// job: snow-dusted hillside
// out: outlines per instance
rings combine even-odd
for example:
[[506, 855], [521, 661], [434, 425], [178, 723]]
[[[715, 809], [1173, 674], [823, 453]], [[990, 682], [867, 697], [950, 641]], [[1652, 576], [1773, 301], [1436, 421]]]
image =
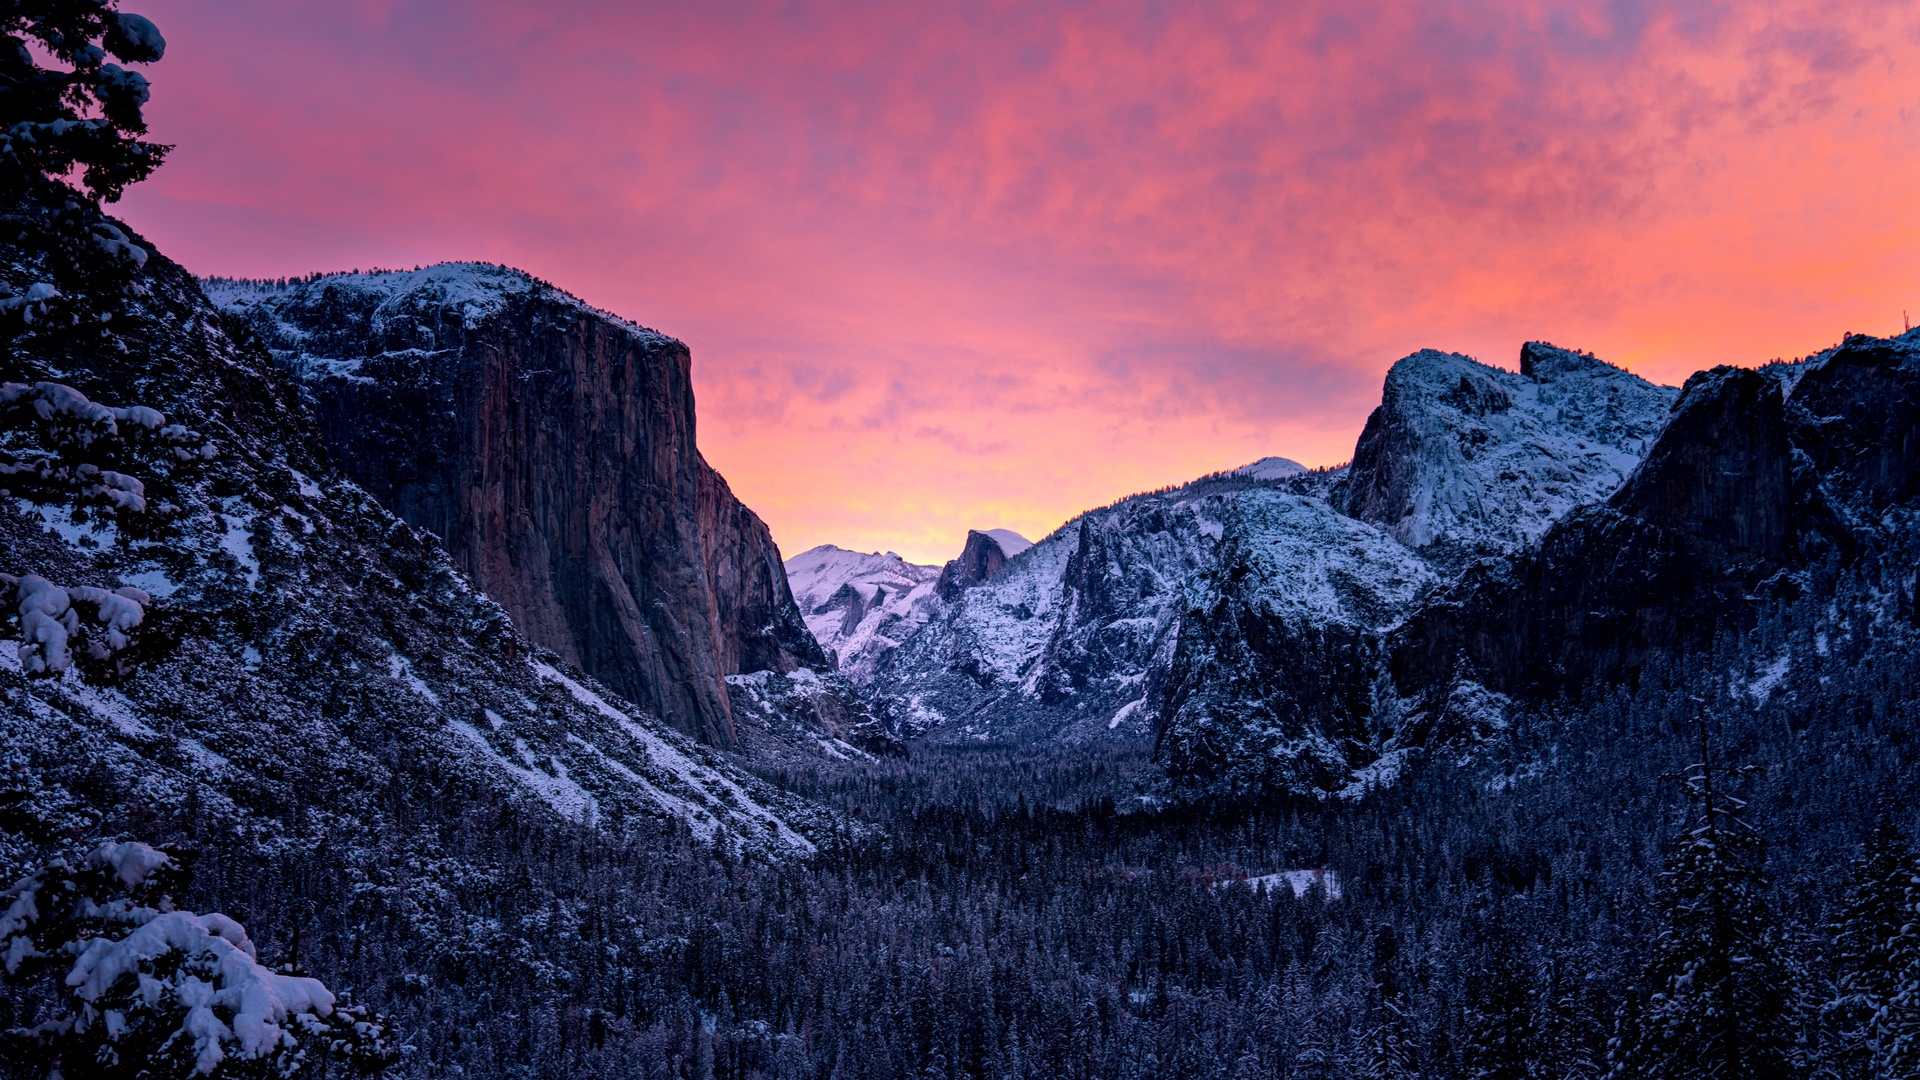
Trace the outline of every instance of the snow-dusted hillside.
[[839, 669], [858, 683], [869, 679], [875, 662], [926, 620], [937, 603], [933, 589], [941, 568], [908, 563], [895, 553], [860, 553], [822, 544], [784, 562], [790, 588], [812, 634], [837, 660]]
[[1337, 505], [1353, 516], [1377, 525], [1405, 544], [1439, 555], [1513, 551], [1536, 539], [1574, 508], [1603, 500], [1621, 485], [1665, 422], [1676, 390], [1657, 386], [1590, 356], [1534, 342], [1523, 348], [1520, 373], [1503, 371], [1458, 354], [1424, 350], [1396, 362], [1386, 378], [1381, 405], [1370, 417], [1356, 447], [1348, 484]]
[[1139, 738], [1151, 733], [1156, 711], [1146, 703], [1151, 673], [1169, 657], [1188, 579], [1208, 565], [1233, 500], [1243, 491], [1263, 489], [1267, 482], [1219, 476], [1171, 491], [1138, 496], [1082, 515], [1011, 558], [998, 573], [944, 601], [936, 597], [926, 607], [918, 629], [872, 663], [866, 683], [906, 732], [942, 739], [979, 739], [1021, 736], [1077, 739], [1113, 735]]
[[[812, 850], [800, 826], [815, 813], [537, 649], [451, 564], [444, 550], [327, 466], [290, 386], [263, 350], [211, 305], [192, 278], [158, 256], [149, 261], [135, 350], [55, 371], [28, 368], [0, 387], [0, 464], [10, 477], [0, 509], [0, 624], [14, 627], [0, 651], [0, 733], [33, 804], [54, 813], [95, 800], [197, 800], [216, 827], [300, 835], [311, 823], [277, 816], [309, 799], [350, 828], [386, 829], [383, 807], [403, 789], [423, 802], [456, 797], [514, 803], [555, 827], [622, 831], [667, 825], [781, 854]], [[69, 789], [76, 762], [98, 766], [85, 793]]]
[[[278, 341], [323, 344], [327, 334], [316, 335], [308, 326], [278, 318], [279, 301], [304, 297], [316, 284], [354, 302], [344, 305], [363, 313], [364, 325], [339, 327], [343, 335], [381, 337], [389, 331], [414, 327], [424, 337], [417, 347], [433, 348], [432, 334], [442, 312], [456, 312], [465, 329], [474, 329], [506, 310], [514, 301], [535, 295], [613, 323], [634, 335], [661, 338], [665, 335], [589, 305], [518, 269], [482, 262], [450, 262], [407, 270], [378, 270], [269, 280], [209, 278], [200, 282], [207, 298], [220, 308], [248, 316], [256, 311], [265, 312], [275, 325]], [[328, 358], [323, 348], [300, 350], [301, 362], [333, 366], [326, 373], [351, 376], [358, 367], [358, 356]]]

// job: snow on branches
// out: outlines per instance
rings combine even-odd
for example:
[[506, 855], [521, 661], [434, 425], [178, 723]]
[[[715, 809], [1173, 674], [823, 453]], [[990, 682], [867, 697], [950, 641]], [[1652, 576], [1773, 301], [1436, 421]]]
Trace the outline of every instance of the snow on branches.
[[142, 110], [150, 94], [147, 77], [106, 60], [109, 55], [128, 63], [152, 63], [163, 56], [166, 42], [151, 21], [92, 0], [29, 0], [14, 4], [0, 18], [0, 74], [10, 90], [0, 101], [0, 186], [23, 190], [54, 178], [77, 176], [88, 195], [99, 200], [116, 200], [127, 185], [145, 178], [160, 162], [168, 148], [139, 138], [147, 132]]
[[262, 965], [244, 926], [223, 914], [180, 911], [170, 895], [185, 882], [185, 872], [170, 854], [136, 842], [105, 843], [80, 860], [56, 859], [0, 895], [0, 972], [24, 994], [23, 1024], [4, 1032], [9, 1051], [51, 1067], [54, 1075], [298, 1076], [339, 1061], [361, 1075], [377, 1073], [397, 1057], [385, 1018], [343, 1002], [319, 980]]
[[152, 599], [142, 590], [127, 586], [112, 591], [92, 586], [61, 587], [36, 574], [18, 578], [0, 573], [0, 615], [18, 619], [22, 641], [19, 657], [23, 671], [30, 676], [53, 676], [65, 672], [72, 664], [74, 652], [101, 664], [131, 647]]
[[148, 509], [145, 482], [106, 465], [139, 463], [158, 469], [215, 458], [218, 450], [200, 434], [180, 424], [169, 424], [163, 413], [144, 406], [116, 408], [95, 403], [70, 386], [48, 382], [31, 384], [0, 383], [0, 493], [20, 495], [44, 503], [67, 495], [116, 513], [145, 513]]

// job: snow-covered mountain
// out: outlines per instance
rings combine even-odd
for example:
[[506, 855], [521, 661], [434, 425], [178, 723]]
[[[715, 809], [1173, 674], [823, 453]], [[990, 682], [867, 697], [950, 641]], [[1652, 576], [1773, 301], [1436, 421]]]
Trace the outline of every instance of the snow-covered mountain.
[[1458, 354], [1424, 350], [1396, 362], [1386, 378], [1381, 405], [1370, 416], [1357, 445], [1340, 507], [1353, 516], [1381, 527], [1403, 543], [1437, 555], [1513, 551], [1534, 540], [1571, 509], [1604, 499], [1626, 478], [1664, 424], [1674, 393], [1588, 355], [1530, 342], [1522, 349], [1519, 373], [1494, 368]]
[[1223, 475], [1171, 491], [1133, 497], [1076, 518], [971, 585], [924, 601], [916, 628], [895, 647], [870, 660], [860, 676], [879, 706], [890, 710], [906, 732], [942, 739], [1144, 737], [1151, 733], [1156, 710], [1146, 705], [1149, 674], [1169, 656], [1188, 580], [1209, 564], [1236, 496], [1275, 482]]
[[1675, 394], [1585, 354], [1529, 342], [1514, 373], [1458, 355], [1423, 350], [1394, 364], [1349, 468], [1313, 470], [1274, 456], [1172, 490], [1136, 496], [1082, 515], [1024, 551], [1008, 552], [979, 531], [933, 585], [884, 559], [822, 549], [792, 561], [788, 572], [816, 634], [853, 643], [842, 665], [905, 733], [935, 739], [1156, 737], [1170, 770], [1200, 786], [1270, 785], [1328, 792], [1382, 775], [1393, 759], [1400, 707], [1376, 700], [1386, 634], [1415, 611], [1463, 564], [1520, 551], [1573, 509], [1605, 500], [1621, 485], [1665, 422]]
[[793, 596], [813, 636], [836, 659], [839, 670], [861, 683], [870, 677], [875, 662], [924, 622], [937, 604], [933, 590], [941, 568], [911, 564], [892, 552], [866, 554], [823, 544], [786, 560], [785, 568]]
[[[747, 774], [524, 637], [500, 608], [455, 567], [434, 537], [411, 527], [330, 466], [299, 393], [251, 332], [211, 303], [191, 276], [156, 254], [143, 267], [144, 298], [125, 326], [126, 353], [98, 350], [53, 361], [18, 354], [0, 375], [0, 467], [9, 477], [0, 511], [0, 605], [17, 636], [0, 644], [0, 740], [10, 751], [27, 814], [57, 834], [67, 816], [97, 814], [109, 832], [131, 806], [201, 807], [195, 828], [282, 838], [386, 832], [390, 857], [405, 858], [426, 836], [393, 816], [393, 806], [514, 806], [549, 827], [628, 833], [681, 829], [780, 855], [811, 851], [825, 819], [815, 808]], [[34, 265], [5, 266], [10, 279], [33, 279]], [[93, 771], [77, 789], [75, 763]]]

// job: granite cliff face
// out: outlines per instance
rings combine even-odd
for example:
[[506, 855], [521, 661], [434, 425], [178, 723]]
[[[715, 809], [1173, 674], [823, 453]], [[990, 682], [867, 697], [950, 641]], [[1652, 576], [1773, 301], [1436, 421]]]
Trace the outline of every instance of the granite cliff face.
[[1011, 557], [1032, 545], [1002, 529], [989, 532], [969, 530], [960, 556], [944, 565], [936, 581], [935, 592], [946, 601], [956, 599], [962, 591], [985, 583], [1000, 573]]
[[478, 264], [448, 264], [415, 271], [337, 274], [283, 282], [208, 282], [210, 296], [258, 332], [311, 404], [325, 448], [343, 472], [409, 523], [442, 538], [458, 568], [505, 608], [525, 634], [687, 732], [721, 747], [737, 744], [725, 676], [736, 673], [827, 666], [793, 602], [768, 530], [697, 453], [689, 352], [682, 343], [600, 312], [520, 272]]

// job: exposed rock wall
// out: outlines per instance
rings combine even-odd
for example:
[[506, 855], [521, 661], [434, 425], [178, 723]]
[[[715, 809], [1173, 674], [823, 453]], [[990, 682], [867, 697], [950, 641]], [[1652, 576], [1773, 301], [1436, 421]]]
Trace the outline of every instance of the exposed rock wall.
[[715, 745], [735, 745], [725, 675], [826, 663], [794, 606], [769, 531], [701, 458], [696, 448], [690, 354], [679, 341], [610, 317], [518, 272], [473, 264], [450, 264], [421, 271], [321, 276], [287, 283], [209, 282], [214, 300], [246, 318], [304, 387], [329, 452], [344, 472], [409, 523], [440, 536], [459, 568], [504, 606], [527, 635], [683, 730]]
[[947, 600], [955, 599], [961, 591], [984, 583], [999, 573], [1008, 561], [1008, 556], [996, 538], [979, 530], [969, 530], [960, 557], [945, 564], [936, 583], [936, 593]]

